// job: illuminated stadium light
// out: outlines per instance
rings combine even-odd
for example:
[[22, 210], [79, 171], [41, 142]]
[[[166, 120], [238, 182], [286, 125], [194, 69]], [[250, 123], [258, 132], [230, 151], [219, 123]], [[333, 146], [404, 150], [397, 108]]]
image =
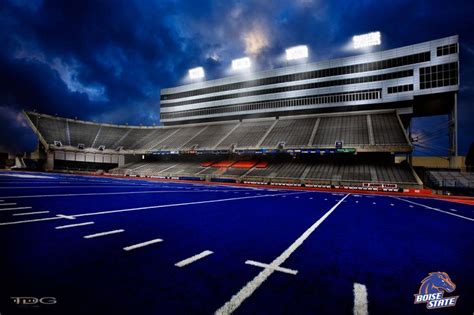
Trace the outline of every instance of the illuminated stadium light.
[[380, 32], [372, 32], [366, 34], [353, 36], [353, 40], [354, 48], [355, 49], [363, 48], [378, 45], [382, 44], [381, 43], [381, 36]]
[[308, 47], [305, 45], [299, 45], [301, 46], [297, 46], [286, 49], [286, 59], [287, 61], [300, 59], [309, 57], [308, 56]]
[[243, 57], [245, 58], [235, 59], [232, 62], [232, 69], [235, 70], [240, 70], [249, 69], [251, 66], [251, 62], [249, 58], [247, 57]]
[[200, 79], [204, 77], [205, 76], [204, 69], [201, 67], [195, 67], [197, 68], [190, 69], [189, 72], [189, 77], [192, 79]]

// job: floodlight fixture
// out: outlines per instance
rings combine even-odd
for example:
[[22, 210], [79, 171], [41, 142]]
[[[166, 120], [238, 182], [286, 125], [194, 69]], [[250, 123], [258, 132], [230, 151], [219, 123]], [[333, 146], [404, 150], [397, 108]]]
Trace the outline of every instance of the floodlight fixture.
[[286, 59], [287, 61], [300, 59], [309, 57], [308, 56], [308, 47], [305, 45], [301, 45], [297, 46], [286, 49]]
[[353, 41], [354, 49], [364, 48], [372, 46], [380, 45], [381, 43], [381, 36], [380, 32], [376, 31], [378, 32], [373, 32], [365, 34], [353, 36]]
[[205, 74], [203, 67], [195, 67], [197, 68], [193, 68], [188, 71], [190, 79], [199, 79], [204, 78]]
[[243, 57], [245, 58], [234, 59], [232, 62], [232, 69], [235, 70], [240, 70], [249, 69], [251, 66], [251, 62], [249, 58], [247, 57]]

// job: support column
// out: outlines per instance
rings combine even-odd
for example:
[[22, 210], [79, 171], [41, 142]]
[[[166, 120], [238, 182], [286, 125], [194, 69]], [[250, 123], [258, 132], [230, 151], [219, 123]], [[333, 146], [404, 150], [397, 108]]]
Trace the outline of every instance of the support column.
[[[410, 118], [410, 120], [408, 124], [408, 137], [412, 146], [413, 149], [412, 138], [412, 118]], [[408, 153], [406, 157], [407, 157], [408, 162], [410, 166], [413, 166], [412, 163], [413, 162], [412, 157], [413, 152], [409, 152], [411, 153]]]
[[458, 154], [458, 150], [457, 127], [457, 123], [458, 119], [457, 114], [457, 93], [454, 93], [454, 102], [452, 110], [449, 116], [449, 122], [450, 120], [449, 129], [449, 141], [450, 149], [449, 164], [450, 168], [455, 168], [456, 166], [456, 162]]
[[118, 158], [118, 167], [123, 167], [125, 164], [125, 156], [123, 155], [119, 155]]
[[46, 171], [50, 171], [54, 170], [54, 151], [48, 150], [46, 154], [46, 162], [45, 169]]

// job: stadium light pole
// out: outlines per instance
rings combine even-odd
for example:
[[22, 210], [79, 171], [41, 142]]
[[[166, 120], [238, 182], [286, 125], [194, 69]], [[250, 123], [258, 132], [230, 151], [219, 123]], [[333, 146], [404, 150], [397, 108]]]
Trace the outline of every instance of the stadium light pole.
[[250, 69], [251, 65], [251, 63], [250, 58], [246, 57], [242, 58], [232, 60], [232, 69], [238, 71], [249, 69]]
[[199, 79], [200, 79], [204, 78], [205, 74], [203, 67], [195, 67], [197, 68], [193, 68], [188, 71], [190, 79], [194, 80]]
[[380, 32], [376, 31], [378, 32], [373, 32], [365, 34], [353, 36], [353, 45], [354, 49], [367, 48], [367, 47], [376, 46], [381, 44], [381, 36]]

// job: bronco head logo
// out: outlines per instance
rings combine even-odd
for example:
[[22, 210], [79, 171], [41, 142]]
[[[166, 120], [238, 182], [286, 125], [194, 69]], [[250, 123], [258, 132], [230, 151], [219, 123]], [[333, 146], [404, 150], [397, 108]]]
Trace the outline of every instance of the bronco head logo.
[[443, 272], [430, 272], [428, 276], [421, 281], [421, 285], [419, 290], [419, 294], [425, 294], [440, 293], [443, 291], [450, 293], [455, 290], [456, 286], [452, 281], [447, 273]]

